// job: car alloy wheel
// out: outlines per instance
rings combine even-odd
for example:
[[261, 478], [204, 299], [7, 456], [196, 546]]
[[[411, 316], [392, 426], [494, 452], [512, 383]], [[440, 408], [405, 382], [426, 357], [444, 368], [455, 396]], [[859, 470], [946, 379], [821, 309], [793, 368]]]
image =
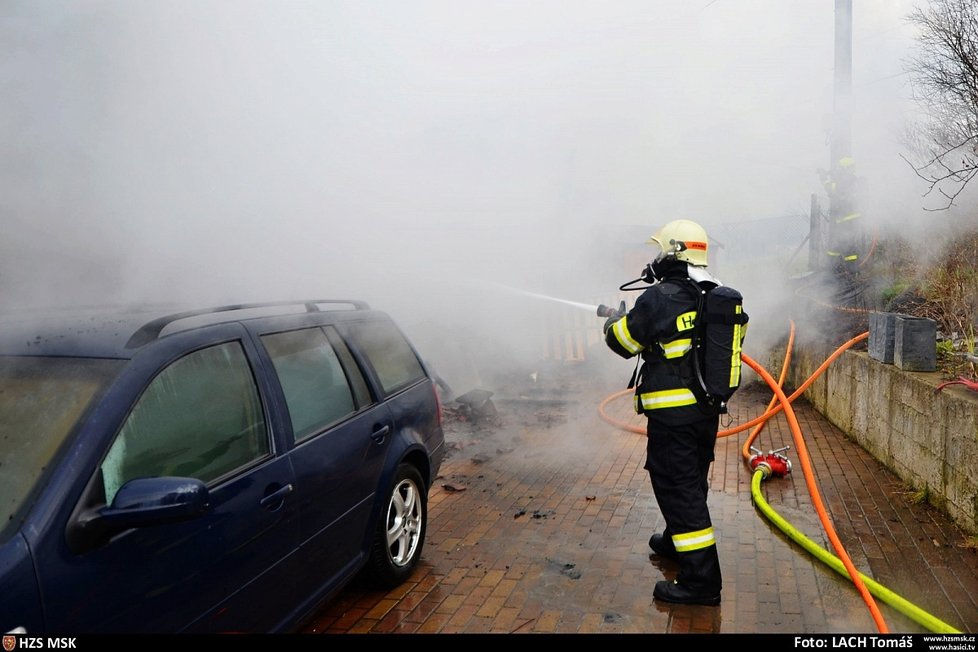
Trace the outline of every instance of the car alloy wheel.
[[390, 557], [393, 564], [402, 567], [410, 563], [414, 556], [419, 543], [423, 519], [423, 508], [421, 502], [421, 490], [413, 480], [406, 478], [397, 483], [390, 498], [387, 519], [387, 540]]
[[409, 463], [402, 463], [398, 468], [387, 496], [386, 507], [382, 512], [376, 527], [369, 560], [366, 570], [372, 583], [381, 587], [393, 587], [405, 581], [413, 571], [422, 553], [426, 529], [427, 509], [427, 488], [418, 469]]

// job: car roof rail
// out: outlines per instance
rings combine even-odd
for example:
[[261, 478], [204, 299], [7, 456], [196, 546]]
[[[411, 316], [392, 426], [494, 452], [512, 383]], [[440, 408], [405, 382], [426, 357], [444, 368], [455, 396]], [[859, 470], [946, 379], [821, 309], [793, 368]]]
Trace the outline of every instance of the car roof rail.
[[137, 348], [158, 339], [163, 329], [174, 322], [199, 316], [219, 313], [270, 307], [304, 305], [307, 312], [321, 312], [320, 306], [324, 304], [332, 305], [339, 304], [352, 306], [356, 310], [369, 310], [369, 305], [365, 302], [357, 300], [319, 300], [267, 302], [236, 304], [195, 310], [171, 314], [149, 321], [132, 334], [127, 342], [125, 348], [130, 349]]

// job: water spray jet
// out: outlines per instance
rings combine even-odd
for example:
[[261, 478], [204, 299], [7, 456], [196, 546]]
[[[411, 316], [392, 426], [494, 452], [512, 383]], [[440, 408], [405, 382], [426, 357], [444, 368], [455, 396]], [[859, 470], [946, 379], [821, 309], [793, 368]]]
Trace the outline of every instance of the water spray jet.
[[551, 301], [590, 311], [597, 313], [600, 306], [593, 304], [588, 304], [564, 299], [511, 287], [496, 283], [491, 283], [490, 285], [499, 289], [503, 289], [507, 291], [525, 296]]

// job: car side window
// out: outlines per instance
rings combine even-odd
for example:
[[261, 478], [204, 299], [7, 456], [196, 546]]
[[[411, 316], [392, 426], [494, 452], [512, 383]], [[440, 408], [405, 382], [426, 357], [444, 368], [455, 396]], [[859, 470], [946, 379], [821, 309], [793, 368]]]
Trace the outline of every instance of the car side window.
[[426, 374], [418, 358], [405, 338], [391, 322], [377, 321], [375, 322], [358, 322], [349, 329], [351, 337], [366, 356], [377, 374], [385, 394], [389, 395], [426, 377]]
[[167, 476], [192, 477], [210, 483], [269, 454], [270, 448], [267, 428], [254, 377], [240, 342], [230, 342], [190, 353], [171, 364], [157, 375], [136, 402], [102, 464], [103, 479], [107, 504], [111, 504], [118, 489], [127, 481], [134, 478]]
[[272, 360], [284, 393], [292, 423], [294, 440], [298, 441], [310, 436], [353, 413], [356, 409], [352, 392], [337, 354], [322, 329], [317, 327], [308, 329], [265, 335], [261, 339]]

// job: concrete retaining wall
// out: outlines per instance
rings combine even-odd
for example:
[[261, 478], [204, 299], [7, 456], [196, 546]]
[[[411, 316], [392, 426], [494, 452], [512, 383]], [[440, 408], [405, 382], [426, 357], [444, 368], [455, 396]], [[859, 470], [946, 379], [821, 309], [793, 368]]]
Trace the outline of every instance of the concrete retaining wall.
[[[805, 393], [808, 400], [834, 424], [915, 489], [926, 489], [929, 502], [943, 511], [970, 534], [978, 534], [978, 394], [959, 386], [949, 386], [936, 393], [936, 388], [944, 379], [940, 373], [909, 372], [873, 359], [865, 352], [845, 351]], [[796, 350], [793, 354], [790, 374], [786, 384], [795, 389], [811, 375], [831, 351], [819, 356]], [[769, 368], [780, 369], [780, 361], [775, 361]]]

